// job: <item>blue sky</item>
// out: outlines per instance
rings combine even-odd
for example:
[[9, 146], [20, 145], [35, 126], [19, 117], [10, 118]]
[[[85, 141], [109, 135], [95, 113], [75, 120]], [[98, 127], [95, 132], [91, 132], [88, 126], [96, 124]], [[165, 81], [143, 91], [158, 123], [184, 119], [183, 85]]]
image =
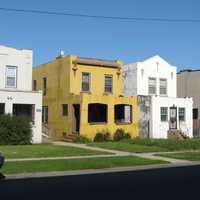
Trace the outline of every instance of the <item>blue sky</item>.
[[[127, 63], [139, 61], [143, 60], [156, 54], [160, 55], [170, 63], [177, 66], [178, 69], [189, 68], [200, 68], [200, 23], [174, 23], [152, 22], [140, 22], [142, 21], [124, 22], [115, 20], [90, 19], [75, 17], [26, 14], [0, 11], [0, 44], [20, 48], [26, 48], [33, 49], [34, 53], [34, 65], [46, 62], [55, 58], [61, 49], [65, 50], [65, 54], [75, 54], [84, 57], [95, 57], [105, 59], [120, 59]], [[183, 18], [200, 19], [200, 0], [118, 0], [33, 0], [35, 1], [19, 0], [15, 1], [11, 0], [0, 0], [0, 7], [46, 10], [61, 12], [68, 12], [95, 15], [117, 16], [128, 17], [148, 17], [171, 18]]]

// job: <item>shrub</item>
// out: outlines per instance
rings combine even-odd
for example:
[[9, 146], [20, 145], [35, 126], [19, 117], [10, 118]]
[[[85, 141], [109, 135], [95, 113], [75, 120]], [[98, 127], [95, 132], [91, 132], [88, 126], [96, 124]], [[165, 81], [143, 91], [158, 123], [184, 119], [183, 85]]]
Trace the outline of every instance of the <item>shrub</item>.
[[124, 129], [117, 129], [114, 134], [114, 138], [113, 136], [114, 141], [119, 141], [123, 139], [124, 139], [125, 133]]
[[124, 139], [131, 139], [131, 137], [130, 133], [126, 132], [128, 133], [126, 133], [125, 132]]
[[30, 120], [31, 119], [26, 116], [16, 116], [8, 114], [4, 114], [6, 115], [0, 115], [0, 145], [8, 145], [27, 144], [31, 144], [32, 138], [32, 129], [31, 125]]
[[105, 137], [104, 133], [98, 132], [97, 132], [94, 138], [94, 142], [104, 142], [105, 141]]
[[86, 143], [90, 143], [92, 141], [90, 139], [85, 136], [79, 135], [72, 141], [75, 143], [81, 143], [79, 144], [84, 143], [82, 144]]
[[107, 141], [111, 141], [112, 139], [111, 138], [111, 134], [108, 132], [107, 131], [104, 135], [104, 140]]

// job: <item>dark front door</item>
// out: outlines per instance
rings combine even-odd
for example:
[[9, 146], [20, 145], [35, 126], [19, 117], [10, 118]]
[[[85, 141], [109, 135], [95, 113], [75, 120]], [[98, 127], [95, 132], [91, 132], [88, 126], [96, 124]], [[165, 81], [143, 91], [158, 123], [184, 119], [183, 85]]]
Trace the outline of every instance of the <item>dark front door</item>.
[[177, 129], [177, 107], [170, 107], [170, 119], [169, 128], [172, 129]]
[[73, 123], [74, 125], [73, 132], [79, 133], [80, 125], [80, 105], [78, 104], [73, 104], [73, 108], [74, 112], [73, 119], [74, 122]]

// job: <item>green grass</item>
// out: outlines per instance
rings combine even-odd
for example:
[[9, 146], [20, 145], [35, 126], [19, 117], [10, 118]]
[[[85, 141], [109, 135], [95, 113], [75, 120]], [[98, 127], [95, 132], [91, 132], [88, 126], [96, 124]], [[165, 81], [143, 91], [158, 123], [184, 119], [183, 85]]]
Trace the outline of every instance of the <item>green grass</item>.
[[41, 172], [60, 171], [88, 169], [99, 169], [116, 167], [133, 166], [141, 165], [160, 164], [164, 164], [168, 162], [166, 162], [158, 160], [153, 160], [141, 158], [133, 156], [128, 156], [124, 157], [117, 157], [95, 158], [82, 159], [60, 160], [56, 160], [34, 161], [28, 161], [6, 162], [2, 169], [2, 172], [6, 174], [22, 173]]
[[121, 142], [110, 142], [94, 143], [89, 144], [87, 145], [94, 146], [106, 149], [110, 149], [123, 151], [135, 153], [139, 153], [152, 152], [161, 152], [166, 150], [160, 147], [154, 146], [149, 146], [133, 144], [131, 142], [125, 141], [127, 142], [123, 141]]
[[75, 156], [90, 155], [107, 154], [104, 152], [95, 151], [91, 150], [88, 150], [80, 148], [64, 146], [53, 145], [49, 144], [39, 144], [37, 145], [14, 145], [4, 146], [0, 146], [0, 152], [2, 152], [5, 156], [7, 158], [24, 158], [43, 157], [51, 157], [70, 156]]
[[179, 159], [183, 160], [196, 161], [200, 161], [200, 152], [186, 152], [182, 153], [176, 153], [170, 154], [172, 153], [168, 154], [158, 154], [158, 156], [166, 157], [171, 158]]
[[110, 149], [119, 150], [123, 151], [139, 153], [151, 152], [155, 152], [174, 151], [181, 151], [196, 150], [200, 150], [200, 139], [191, 139], [181, 140], [163, 139], [133, 139], [129, 140], [124, 140], [117, 142], [112, 141], [112, 142], [92, 143], [87, 145], [94, 146]]
[[152, 147], [152, 146], [157, 147], [159, 147], [163, 149], [163, 150], [172, 151], [176, 151], [193, 150], [200, 150], [200, 139], [188, 139], [184, 140], [166, 139], [134, 139], [130, 141], [132, 142], [130, 143], [134, 144], [141, 145]]

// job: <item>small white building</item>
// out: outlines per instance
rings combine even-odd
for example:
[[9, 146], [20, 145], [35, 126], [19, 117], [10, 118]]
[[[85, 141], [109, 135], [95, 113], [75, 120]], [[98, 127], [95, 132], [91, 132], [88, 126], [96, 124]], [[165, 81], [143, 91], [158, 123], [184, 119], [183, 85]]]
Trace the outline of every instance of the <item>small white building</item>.
[[[138, 95], [138, 106], [140, 110], [140, 119], [139, 123], [140, 129], [146, 128], [146, 130], [139, 130], [142, 132], [145, 132], [141, 135], [145, 137], [156, 138], [168, 138], [168, 130], [179, 130], [183, 133], [189, 137], [193, 137], [192, 118], [192, 110], [193, 102], [192, 98], [187, 97], [185, 98], [177, 98], [177, 90], [176, 81], [177, 83], [176, 67], [169, 64], [165, 60], [158, 56], [155, 56], [144, 61], [130, 64], [123, 66], [123, 76], [124, 74], [123, 91], [124, 95], [131, 96]], [[147, 112], [149, 116], [145, 116]]]
[[27, 115], [31, 117], [32, 121], [32, 131], [33, 135], [32, 142], [35, 143], [41, 143], [42, 139], [42, 91], [32, 91], [32, 50], [21, 49], [21, 50], [16, 49], [0, 45], [0, 114], [9, 113], [15, 115]]

